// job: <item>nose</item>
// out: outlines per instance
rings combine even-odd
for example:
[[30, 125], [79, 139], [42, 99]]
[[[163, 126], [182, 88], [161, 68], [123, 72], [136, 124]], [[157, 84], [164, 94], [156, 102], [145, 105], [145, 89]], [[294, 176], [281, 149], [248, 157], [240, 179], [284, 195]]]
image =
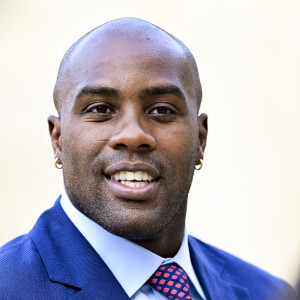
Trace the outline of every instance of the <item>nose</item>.
[[156, 141], [152, 134], [148, 133], [144, 130], [140, 124], [141, 123], [137, 116], [126, 120], [122, 127], [120, 131], [119, 131], [111, 137], [109, 143], [112, 148], [117, 149], [126, 149], [132, 151], [150, 151], [156, 149]]

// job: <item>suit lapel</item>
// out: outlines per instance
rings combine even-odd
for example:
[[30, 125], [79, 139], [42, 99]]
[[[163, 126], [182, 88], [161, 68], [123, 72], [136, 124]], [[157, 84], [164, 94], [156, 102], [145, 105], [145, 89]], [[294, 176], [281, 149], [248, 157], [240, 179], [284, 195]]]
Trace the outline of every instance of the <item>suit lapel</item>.
[[226, 271], [223, 260], [218, 256], [212, 252], [208, 251], [200, 242], [193, 238], [189, 236], [189, 244], [190, 252], [192, 263], [201, 285], [208, 300], [216, 300], [220, 299], [225, 300], [248, 300], [249, 298], [247, 289], [238, 285], [234, 282], [230, 281], [232, 280], [230, 276]]
[[80, 292], [78, 292], [75, 296], [70, 299], [72, 300], [86, 300], [113, 299], [128, 300], [130, 299], [114, 277], [111, 272], [107, 273], [108, 272], [100, 272], [95, 274], [83, 288]]
[[53, 207], [42, 214], [34, 227], [29, 234], [35, 245], [47, 270], [50, 280], [64, 284], [76, 288], [81, 291], [75, 295], [74, 299], [130, 299], [107, 266], [87, 241], [68, 218], [62, 209], [59, 202], [60, 197]]

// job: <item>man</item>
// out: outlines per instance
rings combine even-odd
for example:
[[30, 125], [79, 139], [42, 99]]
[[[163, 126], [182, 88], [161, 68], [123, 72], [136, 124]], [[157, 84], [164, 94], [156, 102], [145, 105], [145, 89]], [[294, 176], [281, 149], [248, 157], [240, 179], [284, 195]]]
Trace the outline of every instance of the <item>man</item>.
[[176, 38], [155, 26], [140, 19], [125, 18], [109, 22], [95, 29], [77, 41], [67, 52], [62, 61], [54, 91], [54, 100], [59, 117], [52, 116], [48, 118], [50, 133], [55, 156], [55, 165], [63, 171], [65, 191], [52, 208], [43, 214], [29, 233], [10, 242], [1, 248], [0, 261], [0, 299], [6, 299], [228, 299], [274, 299], [291, 291], [284, 282], [224, 252], [188, 236], [185, 230], [187, 199], [195, 168], [201, 168], [207, 135], [207, 116], [203, 114], [198, 115], [202, 94], [196, 64], [189, 50]]

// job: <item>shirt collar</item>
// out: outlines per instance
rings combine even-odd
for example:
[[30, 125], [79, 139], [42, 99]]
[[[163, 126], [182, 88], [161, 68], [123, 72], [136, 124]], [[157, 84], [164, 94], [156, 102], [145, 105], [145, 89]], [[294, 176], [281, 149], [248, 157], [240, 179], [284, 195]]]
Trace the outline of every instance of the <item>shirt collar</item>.
[[[186, 231], [180, 248], [177, 254], [172, 258], [163, 258], [148, 250], [124, 238], [112, 234], [87, 217], [75, 208], [69, 199], [67, 194], [63, 192], [60, 203], [63, 209], [69, 218], [75, 226], [87, 240], [107, 265], [126, 292], [129, 297], [136, 293], [157, 269], [160, 265], [175, 262], [183, 268], [197, 291], [202, 297], [204, 296], [191, 263], [188, 245], [188, 237]], [[130, 270], [130, 280], [128, 280], [128, 270]]]

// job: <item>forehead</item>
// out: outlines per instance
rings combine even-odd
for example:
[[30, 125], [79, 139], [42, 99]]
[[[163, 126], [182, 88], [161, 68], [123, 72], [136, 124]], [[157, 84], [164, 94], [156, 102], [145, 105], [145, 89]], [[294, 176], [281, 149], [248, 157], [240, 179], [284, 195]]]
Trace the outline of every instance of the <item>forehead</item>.
[[135, 32], [125, 33], [111, 32], [97, 33], [79, 45], [71, 57], [70, 62], [69, 74], [73, 82], [78, 84], [84, 80], [99, 78], [104, 80], [107, 79], [120, 83], [139, 77], [145, 80], [156, 78], [165, 78], [171, 80], [183, 78], [187, 71], [186, 55], [180, 45], [165, 33], [149, 32]]
[[[81, 59], [91, 60], [103, 57], [116, 57], [130, 54], [151, 55], [160, 53], [160, 54], [165, 56], [165, 58], [177, 56], [177, 58], [184, 56], [184, 51], [180, 44], [168, 34], [162, 30], [152, 25], [138, 22], [133, 22], [119, 21], [109, 25], [103, 26], [83, 39], [76, 48], [72, 57], [73, 59], [73, 63], [79, 63]], [[87, 52], [90, 56], [88, 57], [84, 57]]]

